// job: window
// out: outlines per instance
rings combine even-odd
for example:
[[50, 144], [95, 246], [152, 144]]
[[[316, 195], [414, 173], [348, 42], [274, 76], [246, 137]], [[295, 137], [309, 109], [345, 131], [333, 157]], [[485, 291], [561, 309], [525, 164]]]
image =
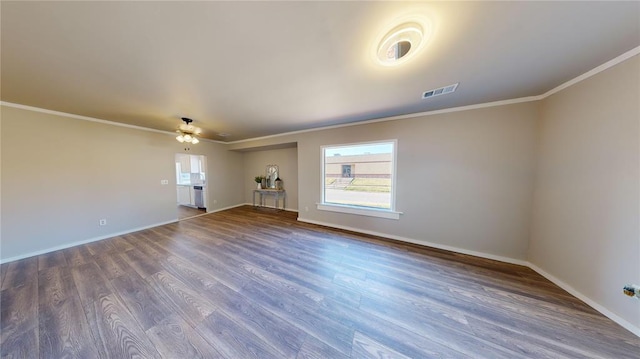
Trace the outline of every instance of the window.
[[350, 164], [348, 165], [342, 165], [342, 177], [345, 178], [349, 178], [353, 177], [351, 176], [352, 166], [354, 166]]
[[322, 202], [318, 204], [318, 209], [338, 212], [364, 215], [387, 218], [398, 219], [400, 213], [395, 212], [395, 166], [396, 140], [378, 142], [336, 145], [322, 147], [322, 175], [324, 180], [322, 187]]

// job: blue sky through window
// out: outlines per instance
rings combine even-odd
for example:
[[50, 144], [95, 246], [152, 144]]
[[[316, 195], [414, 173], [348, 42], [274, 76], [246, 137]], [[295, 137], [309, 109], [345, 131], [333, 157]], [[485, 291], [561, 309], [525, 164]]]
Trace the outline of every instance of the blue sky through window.
[[345, 156], [354, 155], [373, 154], [392, 153], [393, 149], [393, 143], [374, 143], [376, 144], [371, 144], [353, 145], [341, 147], [334, 147], [325, 149], [325, 156], [330, 157], [338, 155]]

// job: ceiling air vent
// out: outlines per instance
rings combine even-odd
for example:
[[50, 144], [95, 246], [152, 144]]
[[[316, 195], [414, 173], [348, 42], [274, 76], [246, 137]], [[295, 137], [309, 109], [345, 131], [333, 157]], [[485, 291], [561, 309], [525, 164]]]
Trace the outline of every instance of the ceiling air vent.
[[425, 99], [433, 97], [450, 93], [454, 92], [459, 84], [460, 83], [457, 83], [443, 87], [427, 91], [422, 94], [422, 98]]

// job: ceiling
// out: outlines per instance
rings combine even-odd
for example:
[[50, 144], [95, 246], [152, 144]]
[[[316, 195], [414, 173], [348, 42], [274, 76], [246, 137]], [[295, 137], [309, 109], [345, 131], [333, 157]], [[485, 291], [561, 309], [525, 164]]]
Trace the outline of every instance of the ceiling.
[[[640, 2], [204, 2], [0, 2], [1, 23], [1, 101], [15, 103], [167, 131], [176, 130], [182, 116], [191, 117], [209, 139], [229, 141], [398, 115], [539, 95], [623, 53], [640, 45]], [[378, 36], [398, 19], [409, 14], [421, 14], [432, 21], [433, 35], [421, 52], [400, 67], [382, 67], [370, 57]], [[460, 82], [456, 92], [422, 101], [423, 91]]]

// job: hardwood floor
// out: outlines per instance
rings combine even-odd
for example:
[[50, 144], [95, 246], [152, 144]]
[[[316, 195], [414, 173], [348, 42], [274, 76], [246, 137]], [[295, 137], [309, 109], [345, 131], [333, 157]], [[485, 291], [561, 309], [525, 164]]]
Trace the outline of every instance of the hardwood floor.
[[291, 212], [258, 211], [246, 206], [1, 265], [1, 353], [3, 358], [338, 358], [640, 358], [640, 339], [526, 267], [519, 266], [300, 223]]
[[180, 220], [185, 219], [204, 214], [206, 213], [206, 210], [204, 209], [195, 208], [182, 205], [177, 205], [178, 211], [178, 219]]

